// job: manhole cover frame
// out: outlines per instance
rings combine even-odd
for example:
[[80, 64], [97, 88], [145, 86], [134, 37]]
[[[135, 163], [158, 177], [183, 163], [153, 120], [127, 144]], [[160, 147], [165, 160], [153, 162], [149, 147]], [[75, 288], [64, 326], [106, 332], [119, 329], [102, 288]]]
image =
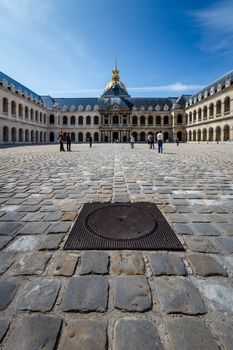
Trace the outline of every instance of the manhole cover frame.
[[[64, 246], [63, 250], [162, 250], [183, 251], [185, 250], [175, 233], [161, 212], [156, 204], [145, 202], [138, 202], [136, 203], [90, 203], [84, 204], [73, 226]], [[142, 237], [130, 239], [112, 239], [106, 238], [101, 234], [95, 234], [88, 228], [87, 219], [89, 217], [95, 212], [105, 208], [116, 207], [121, 207], [136, 208], [145, 211], [153, 217], [157, 225], [152, 233], [145, 234]]]

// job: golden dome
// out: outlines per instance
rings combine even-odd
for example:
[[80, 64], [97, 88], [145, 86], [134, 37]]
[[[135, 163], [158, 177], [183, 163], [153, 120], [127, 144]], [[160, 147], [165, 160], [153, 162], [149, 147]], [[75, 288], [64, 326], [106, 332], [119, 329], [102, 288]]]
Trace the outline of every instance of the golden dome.
[[112, 71], [112, 80], [108, 83], [106, 85], [104, 89], [104, 93], [105, 93], [109, 90], [116, 84], [123, 90], [124, 90], [126, 95], [128, 95], [127, 89], [126, 88], [124, 84], [120, 81], [119, 72], [119, 71], [116, 64]]

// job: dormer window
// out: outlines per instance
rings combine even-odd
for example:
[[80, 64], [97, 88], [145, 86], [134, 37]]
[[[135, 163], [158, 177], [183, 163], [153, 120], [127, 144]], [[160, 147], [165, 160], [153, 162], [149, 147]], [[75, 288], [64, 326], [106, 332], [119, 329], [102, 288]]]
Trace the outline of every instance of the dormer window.
[[15, 85], [13, 84], [11, 84], [10, 88], [13, 93], [15, 93]]
[[222, 84], [220, 82], [217, 87], [217, 92], [220, 92], [222, 89]]
[[143, 106], [141, 106], [141, 110], [143, 110], [144, 112], [145, 108], [144, 106]]
[[68, 108], [65, 104], [62, 109], [62, 111], [68, 111]]
[[78, 109], [79, 111], [83, 111], [83, 106], [81, 105], [79, 105]]
[[86, 111], [90, 111], [91, 110], [91, 106], [89, 105], [86, 106]]
[[198, 96], [198, 101], [201, 101], [202, 97], [202, 94], [200, 92]]
[[156, 105], [156, 111], [159, 111], [161, 109], [160, 105]]
[[215, 89], [213, 85], [210, 90], [210, 95], [213, 95], [215, 93]]
[[225, 87], [229, 87], [231, 84], [231, 80], [230, 79], [226, 79], [225, 83]]
[[8, 85], [7, 80], [3, 79], [2, 82], [2, 87], [6, 89], [8, 88]]
[[94, 106], [94, 111], [95, 111], [99, 110], [99, 106], [97, 105]]
[[73, 104], [70, 109], [71, 111], [75, 111], [76, 108]]
[[169, 108], [170, 107], [166, 104], [165, 103], [164, 110], [165, 111], [167, 111]]
[[207, 98], [208, 97], [208, 93], [207, 89], [204, 93], [204, 98]]

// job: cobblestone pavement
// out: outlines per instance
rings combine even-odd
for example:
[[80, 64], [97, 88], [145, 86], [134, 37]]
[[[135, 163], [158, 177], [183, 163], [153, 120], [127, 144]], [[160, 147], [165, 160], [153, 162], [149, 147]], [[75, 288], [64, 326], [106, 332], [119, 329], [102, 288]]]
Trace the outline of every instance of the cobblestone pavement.
[[[92, 149], [84, 144], [73, 146], [73, 152], [65, 153], [58, 151], [59, 146], [30, 146], [0, 149], [0, 158], [0, 348], [10, 350], [56, 349], [61, 350], [83, 349], [88, 350], [110, 349], [117, 350], [198, 350], [233, 349], [233, 151], [233, 144], [195, 144], [165, 145], [165, 154], [158, 154], [156, 150], [149, 150], [146, 145], [136, 145], [134, 150], [125, 144], [94, 144]], [[64, 251], [63, 247], [72, 226], [84, 202], [129, 202], [146, 201], [158, 204], [184, 246], [186, 252], [146, 251]]]

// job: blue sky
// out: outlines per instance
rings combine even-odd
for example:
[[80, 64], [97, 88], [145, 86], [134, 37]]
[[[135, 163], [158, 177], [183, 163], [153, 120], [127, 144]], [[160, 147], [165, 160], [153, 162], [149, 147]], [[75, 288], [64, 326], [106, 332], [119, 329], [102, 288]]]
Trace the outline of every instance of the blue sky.
[[132, 96], [177, 96], [196, 92], [203, 86], [216, 79], [233, 68], [233, 0], [210, 1], [190, 0], [68, 0], [0, 0], [0, 70], [40, 94], [49, 94], [55, 97], [75, 97], [100, 96], [106, 84], [111, 78], [111, 71], [117, 55], [120, 77]]

